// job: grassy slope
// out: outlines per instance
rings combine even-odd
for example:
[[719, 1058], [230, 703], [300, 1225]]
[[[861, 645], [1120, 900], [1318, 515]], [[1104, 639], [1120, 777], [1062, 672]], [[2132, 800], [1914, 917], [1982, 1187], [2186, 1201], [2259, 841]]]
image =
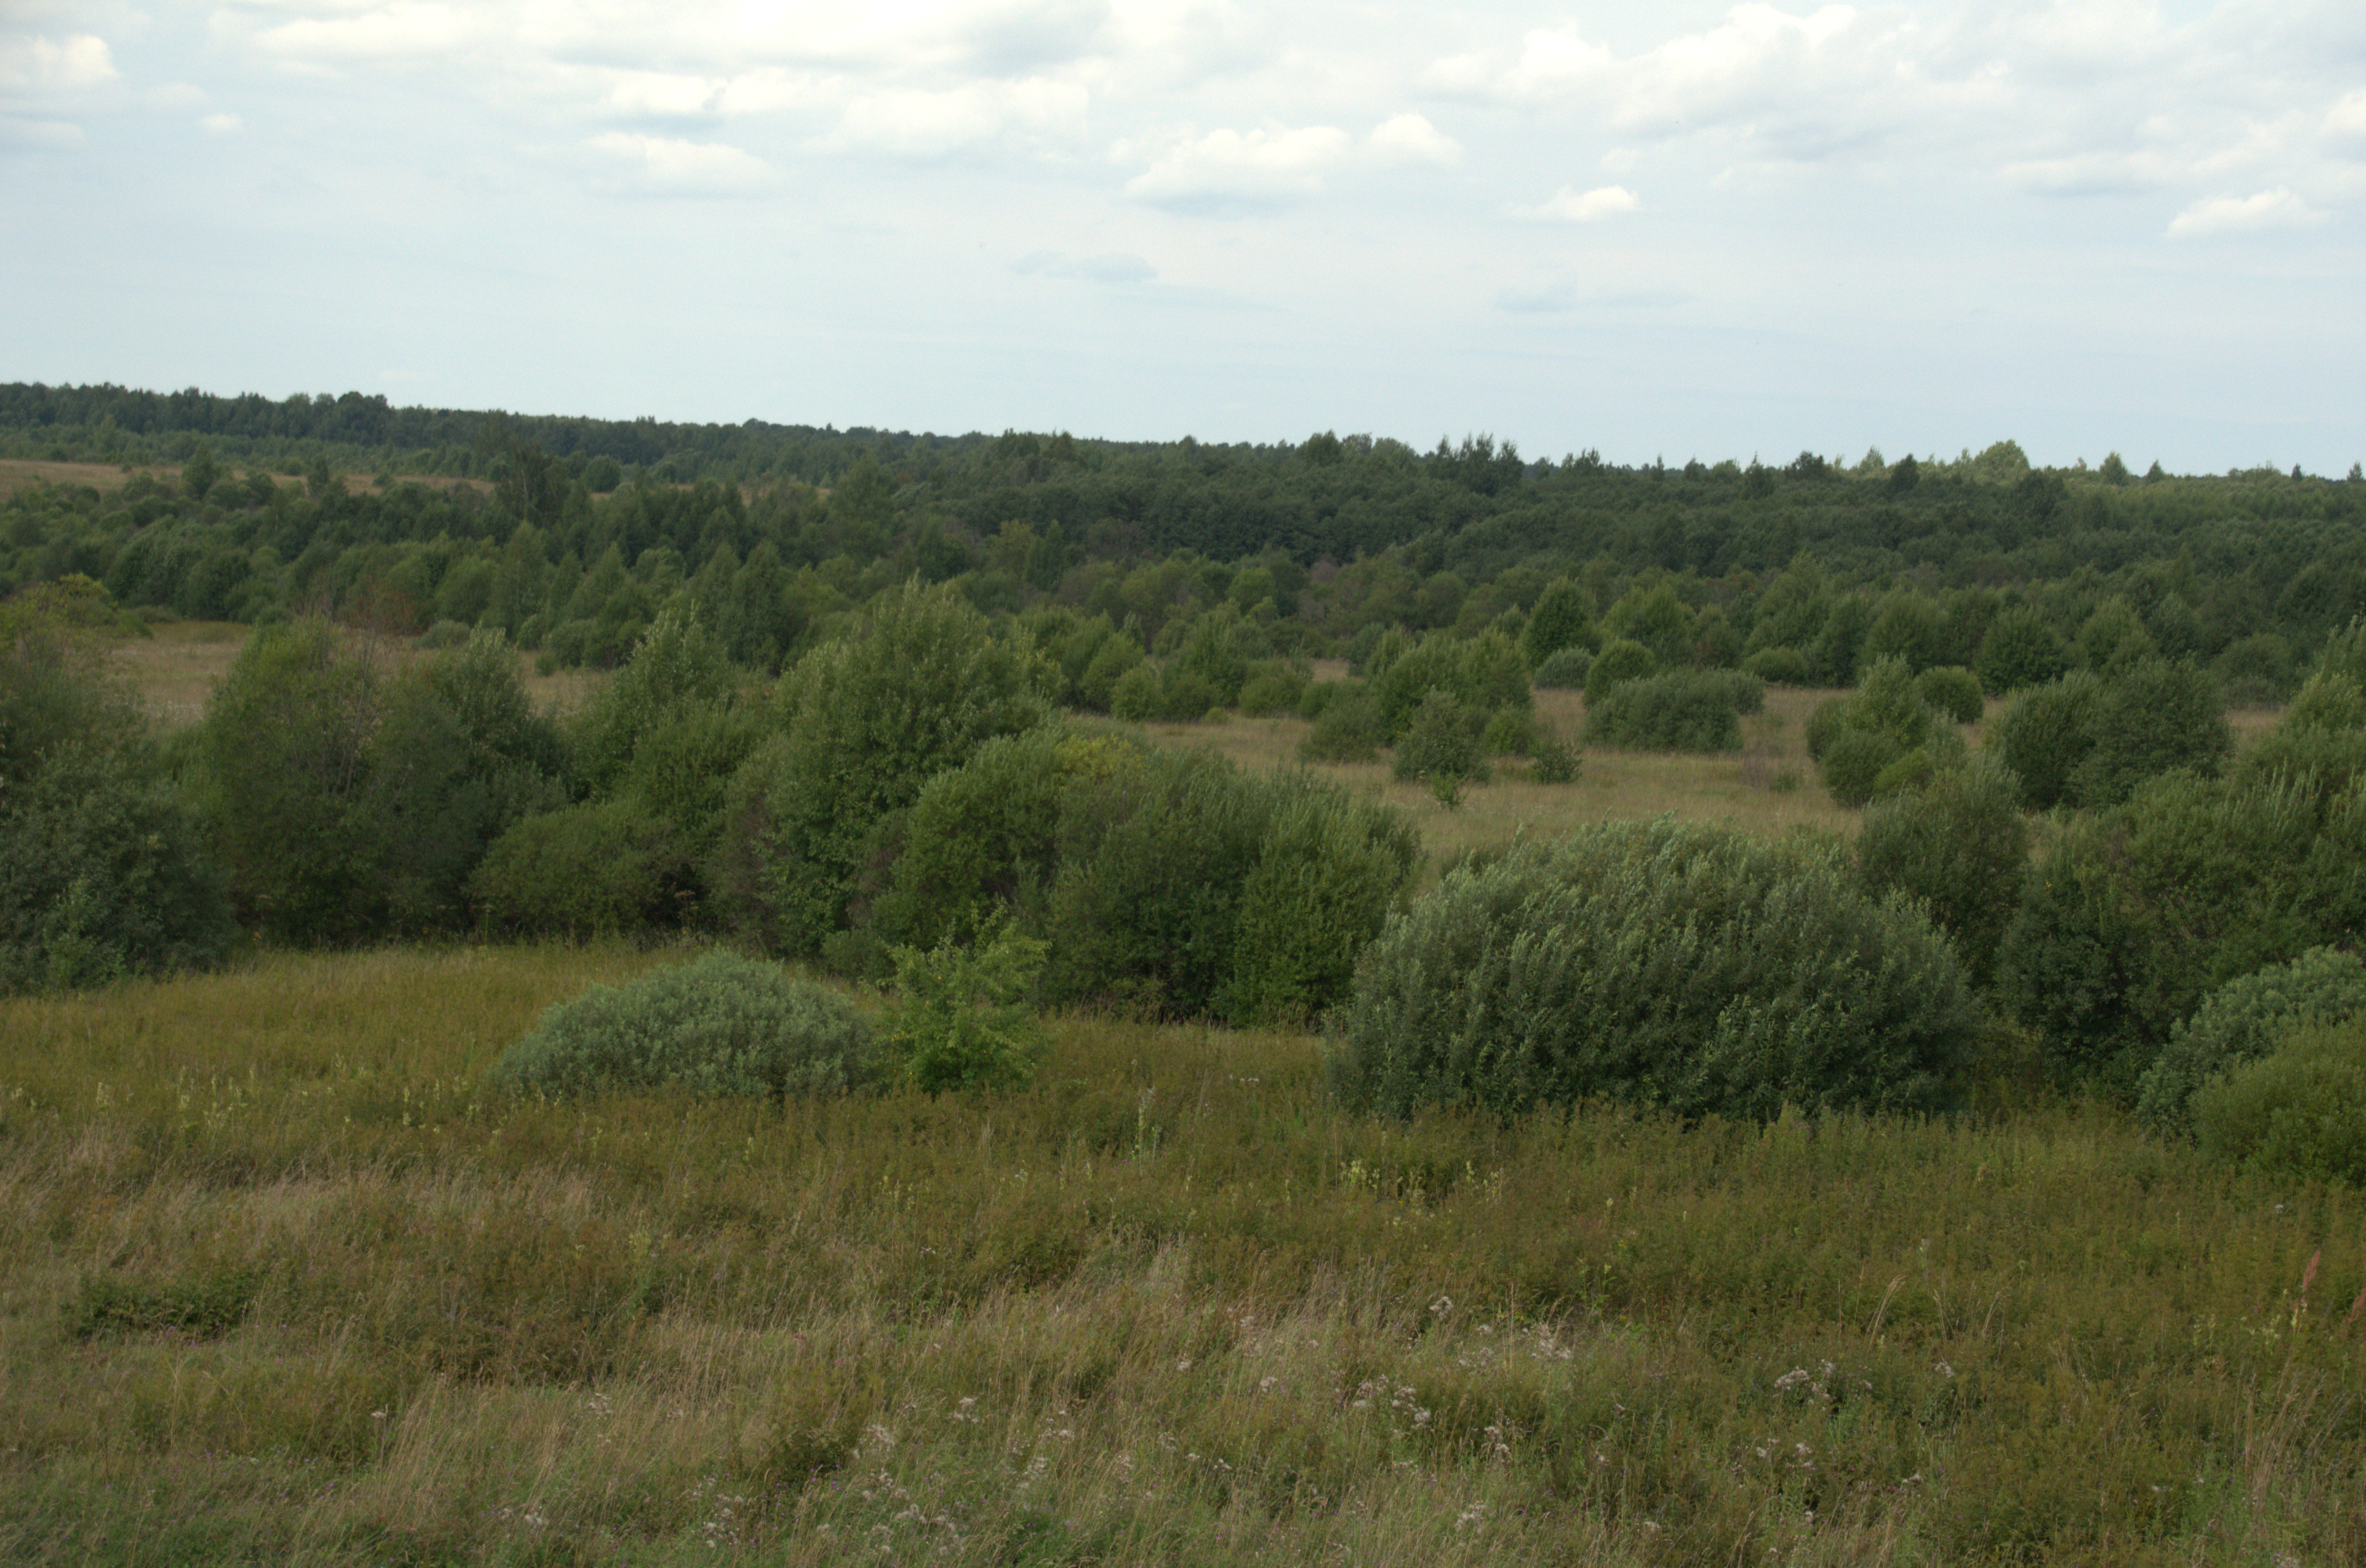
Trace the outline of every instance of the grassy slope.
[[545, 1003], [670, 958], [597, 947], [265, 958], [233, 974], [0, 1006], [0, 1559], [15, 1562], [895, 1561], [1800, 1562], [2325, 1562], [2359, 1560], [2366, 1322], [2344, 1320], [2366, 1280], [2366, 1205], [2358, 1195], [2234, 1178], [2090, 1108], [2035, 1109], [1988, 1127], [1865, 1121], [1680, 1130], [1606, 1112], [1502, 1126], [1443, 1114], [1400, 1126], [1332, 1110], [1309, 1038], [1066, 1018], [1038, 1088], [985, 1103], [901, 1096], [783, 1110], [630, 1098], [567, 1109], [487, 1100], [480, 1075]]

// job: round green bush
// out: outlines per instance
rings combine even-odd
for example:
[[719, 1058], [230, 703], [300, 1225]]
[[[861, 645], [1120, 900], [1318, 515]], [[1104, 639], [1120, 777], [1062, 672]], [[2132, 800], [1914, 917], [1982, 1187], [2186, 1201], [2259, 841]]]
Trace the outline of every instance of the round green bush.
[[1736, 701], [1744, 688], [1756, 693], [1763, 707], [1763, 683], [1736, 672], [1678, 670], [1622, 682], [1588, 705], [1584, 739], [1587, 745], [1645, 750], [1718, 752], [1739, 750], [1742, 740]]
[[2300, 1031], [2266, 1058], [2245, 1064], [2196, 1092], [2191, 1110], [2197, 1141], [2204, 1152], [2264, 1173], [2366, 1186], [2366, 1032], [2354, 1024]]
[[1482, 720], [1447, 690], [1432, 688], [1414, 711], [1409, 728], [1394, 747], [1391, 775], [1400, 781], [1463, 779], [1484, 784], [1492, 774], [1481, 744]]
[[2077, 779], [2095, 745], [2095, 714], [2101, 700], [2102, 682], [2090, 671], [2075, 671], [2058, 679], [2023, 691], [2001, 712], [1995, 728], [1995, 743], [2001, 760], [2021, 781], [2022, 805], [2038, 810], [2076, 801]]
[[1826, 743], [1820, 763], [1824, 779], [1834, 802], [1845, 808], [1860, 808], [1874, 799], [1890, 767], [1908, 755], [1910, 749], [1896, 736], [1886, 732], [1843, 728]]
[[1650, 676], [1659, 668], [1659, 660], [1640, 642], [1621, 638], [1608, 642], [1590, 664], [1585, 681], [1585, 695], [1589, 705], [1602, 700], [1621, 683]]
[[1984, 696], [1979, 677], [1963, 666], [1939, 666], [1923, 670], [1915, 679], [1915, 692], [1934, 710], [1957, 723], [1978, 722], [1984, 712]]
[[1537, 666], [1532, 677], [1532, 684], [1539, 689], [1583, 689], [1593, 662], [1593, 655], [1581, 646], [1564, 646], [1546, 657]]
[[1391, 923], [1359, 962], [1342, 1044], [1331, 1059], [1334, 1085], [1346, 1103], [1403, 1114], [1425, 1103], [1471, 1104], [1510, 1114], [1602, 1094], [1691, 1114], [1771, 1118], [1783, 1107], [1921, 1111], [1942, 1107], [1984, 1024], [1955, 954], [1912, 902], [1866, 897], [1833, 849], [1797, 844], [1773, 846], [1728, 830], [1665, 822], [1604, 824], [1450, 872], [1436, 890]]
[[1310, 687], [1310, 691], [1337, 688], [1322, 707], [1300, 748], [1301, 756], [1310, 761], [1362, 762], [1376, 759], [1383, 737], [1379, 709], [1363, 682], [1343, 682]]
[[505, 1052], [492, 1072], [495, 1084], [557, 1099], [673, 1086], [702, 1096], [814, 1096], [842, 1093], [875, 1081], [879, 1069], [871, 1031], [842, 995], [816, 983], [794, 979], [776, 966], [716, 952], [691, 964], [614, 987], [594, 985], [577, 999], [546, 1008], [534, 1029]]
[[1923, 902], [1935, 924], [1949, 935], [1974, 981], [1985, 983], [1993, 971], [1997, 952], [2018, 907], [2030, 854], [2030, 834], [2018, 804], [2018, 782], [1992, 758], [1980, 757], [1932, 776], [1923, 788], [1881, 800], [1868, 809], [1854, 846], [1860, 879], [1876, 898], [1897, 891]]
[[2304, 1026], [2340, 1023], [2366, 1011], [2366, 966], [2353, 954], [2325, 946], [2245, 976], [2214, 991], [2191, 1016], [2173, 1025], [2168, 1043], [2142, 1080], [2137, 1104], [2138, 1118], [2158, 1130], [2169, 1131], [2185, 1127], [2192, 1098], [2214, 1079], [2245, 1063], [2269, 1055], [2284, 1036]]
[[1761, 649], [1750, 654], [1743, 659], [1741, 668], [1769, 684], [1803, 687], [1812, 682], [1812, 668], [1805, 654], [1795, 647], [1778, 645]]

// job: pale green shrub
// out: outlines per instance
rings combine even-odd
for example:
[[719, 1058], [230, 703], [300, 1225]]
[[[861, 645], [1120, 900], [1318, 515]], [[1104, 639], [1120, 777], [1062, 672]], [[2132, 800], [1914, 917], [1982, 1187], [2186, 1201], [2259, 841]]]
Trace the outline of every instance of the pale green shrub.
[[2322, 946], [2284, 963], [2269, 966], [2218, 988], [2190, 1016], [2173, 1025], [2168, 1044], [2142, 1080], [2137, 1105], [2139, 1118], [2158, 1129], [2173, 1130], [2186, 1126], [2191, 1099], [2215, 1078], [2271, 1052], [2282, 1037], [2304, 1026], [2340, 1023], [2366, 1011], [2366, 968], [2354, 954]]
[[2190, 1103], [2197, 1142], [2205, 1152], [2264, 1173], [2366, 1185], [2366, 1031], [2352, 1024], [2310, 1029], [2291, 1036], [2269, 1056], [2245, 1064], [2197, 1091]]

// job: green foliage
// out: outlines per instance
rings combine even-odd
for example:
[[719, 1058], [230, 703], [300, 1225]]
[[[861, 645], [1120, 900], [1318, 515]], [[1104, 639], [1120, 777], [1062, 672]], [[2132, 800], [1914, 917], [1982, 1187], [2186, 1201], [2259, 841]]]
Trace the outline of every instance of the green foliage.
[[2269, 706], [2290, 698], [2297, 684], [2297, 663], [2288, 639], [2268, 631], [2230, 642], [2214, 663], [2211, 670], [2234, 704], [2248, 707]]
[[0, 991], [84, 987], [131, 974], [165, 973], [220, 962], [235, 934], [224, 891], [147, 735], [136, 700], [113, 668], [106, 642], [114, 620], [96, 585], [45, 589], [0, 606]]
[[1238, 708], [1245, 717], [1261, 717], [1271, 713], [1295, 711], [1309, 682], [1292, 667], [1279, 661], [1267, 661], [1255, 667], [1239, 690]]
[[1300, 777], [1277, 778], [1268, 788], [1277, 798], [1243, 890], [1232, 973], [1222, 996], [1222, 1012], [1239, 1022], [1305, 1024], [1348, 994], [1357, 959], [1398, 904], [1421, 855], [1420, 835], [1402, 815], [1377, 803]]
[[846, 909], [875, 847], [873, 835], [884, 818], [909, 808], [930, 776], [963, 764], [988, 739], [1031, 729], [1045, 719], [1044, 672], [1023, 643], [996, 635], [986, 620], [948, 586], [923, 588], [916, 582], [880, 599], [851, 633], [813, 652], [783, 684], [779, 700], [786, 729], [777, 752], [760, 749], [740, 766], [751, 787], [727, 790], [725, 857], [732, 865], [717, 890], [741, 928], [798, 952], [812, 952], [845, 924]]
[[1509, 1114], [1607, 1095], [1681, 1113], [1771, 1119], [1784, 1107], [1932, 1109], [1944, 1104], [1981, 1027], [1981, 1016], [1953, 952], [1910, 903], [1867, 899], [1829, 852], [1664, 823], [1602, 825], [1549, 846], [1522, 846], [1487, 867], [1462, 867], [1385, 931], [1360, 963], [1334, 1081], [1347, 1103], [1404, 1115], [1427, 1103], [1471, 1104]]
[[[1379, 710], [1365, 682], [1327, 683], [1338, 688], [1324, 703], [1301, 747], [1301, 754], [1308, 761], [1362, 762], [1376, 759], [1385, 736]], [[1317, 685], [1309, 691], [1324, 690]]]
[[1551, 785], [1564, 785], [1575, 782], [1581, 771], [1581, 760], [1570, 746], [1556, 734], [1542, 734], [1535, 749], [1535, 778], [1538, 782]]
[[1532, 677], [1532, 686], [1541, 689], [1583, 689], [1594, 656], [1581, 646], [1564, 646], [1538, 663]]
[[1024, 1003], [1042, 966], [1047, 945], [997, 924], [966, 947], [946, 941], [927, 951], [904, 946], [892, 949], [896, 996], [890, 1009], [886, 1040], [907, 1081], [929, 1093], [1023, 1087], [1031, 1078], [1047, 1039]]
[[2285, 1036], [2304, 1026], [2340, 1024], [2366, 1011], [2366, 968], [2354, 954], [2330, 946], [2313, 948], [2285, 963], [2270, 965], [2213, 991], [2191, 1016], [2177, 1021], [2160, 1055], [2142, 1079], [2137, 1104], [2138, 1118], [2158, 1130], [2172, 1131], [2187, 1127], [2191, 1101], [2206, 1084], [2237, 1066], [2270, 1055]]
[[1588, 701], [1585, 744], [1637, 749], [1719, 752], [1739, 750], [1742, 742], [1737, 703], [1754, 694], [1763, 707], [1763, 682], [1739, 672], [1676, 670], [1619, 683], [1598, 701]]
[[2075, 775], [2079, 802], [2092, 807], [2124, 801], [2140, 781], [2180, 767], [2214, 775], [2233, 750], [2233, 734], [2225, 717], [2223, 697], [2213, 678], [2196, 666], [2152, 658], [2119, 659], [2110, 667], [2091, 711], [2093, 743]]
[[1640, 643], [1624, 638], [1607, 641], [1587, 668], [1584, 689], [1588, 705], [1598, 702], [1622, 683], [1653, 675], [1660, 667], [1660, 660]]
[[[1583, 586], [1573, 577], [1564, 577], [1555, 579], [1538, 598], [1521, 633], [1520, 649], [1539, 685], [1547, 685], [1543, 673], [1557, 656], [1573, 653], [1586, 655], [1596, 638], [1593, 624], [1590, 598]], [[1561, 685], [1576, 684], [1564, 680]]]
[[2030, 836], [2019, 807], [2017, 781], [1995, 760], [1979, 756], [1960, 767], [1933, 774], [1921, 789], [1893, 793], [1868, 808], [1854, 845], [1859, 880], [1876, 900], [1896, 893], [1921, 902], [1936, 925], [1950, 936], [1974, 984], [1985, 987], [1992, 976], [1998, 949], [2017, 910], [2030, 854]]
[[2079, 782], [2095, 742], [2095, 714], [2102, 700], [2102, 681], [2093, 673], [2079, 670], [2024, 691], [1999, 715], [1992, 740], [2003, 763], [2020, 780], [2023, 806], [2042, 810], [2078, 801]]
[[1484, 717], [1465, 707], [1452, 692], [1434, 687], [1421, 701], [1393, 751], [1391, 772], [1399, 780], [1487, 782], [1491, 772], [1481, 741]]
[[1503, 708], [1489, 716], [1481, 735], [1480, 744], [1482, 754], [1489, 756], [1530, 755], [1538, 743], [1538, 726], [1532, 711]]
[[2349, 940], [2366, 920], [2366, 897], [2354, 870], [2366, 856], [2366, 798], [2354, 783], [2321, 792], [2310, 778], [2276, 776], [2214, 780], [2180, 771], [2146, 781], [2124, 807], [2071, 820], [2031, 874], [2027, 892], [2000, 954], [1998, 992], [2021, 1022], [2043, 1033], [2057, 1060], [2129, 1098], [2181, 1020], [2219, 985], [2322, 945]]
[[689, 608], [670, 606], [660, 611], [614, 677], [595, 691], [569, 727], [575, 776], [595, 798], [613, 793], [631, 767], [643, 737], [665, 724], [678, 722], [689, 707], [721, 708], [731, 697], [737, 681], [724, 647]]
[[1977, 722], [1982, 718], [1985, 706], [1981, 679], [1970, 670], [1960, 666], [1931, 666], [1923, 669], [1915, 678], [1915, 692], [1936, 711], [1957, 724]]
[[1906, 660], [1893, 656], [1874, 662], [1854, 695], [1828, 700], [1811, 717], [1807, 732], [1809, 753], [1820, 765], [1827, 788], [1837, 804], [1858, 807], [1875, 797], [1885, 771], [1918, 749], [1927, 752], [1934, 766], [1961, 747], [1960, 738], [1944, 729], [1940, 716], [1921, 694]]
[[467, 890], [483, 929], [502, 934], [559, 935], [578, 940], [600, 935], [629, 935], [682, 922], [697, 891], [691, 859], [673, 824], [647, 813], [632, 801], [614, 800], [577, 805], [521, 819], [493, 842], [468, 879]]
[[2124, 599], [2115, 595], [2101, 601], [2082, 623], [2075, 642], [2075, 655], [2081, 666], [2100, 672], [2108, 672], [2119, 666], [2158, 656], [2151, 634], [2135, 610]]
[[688, 965], [663, 970], [620, 986], [595, 985], [576, 999], [546, 1009], [532, 1030], [505, 1051], [490, 1075], [495, 1085], [556, 1100], [672, 1087], [700, 1096], [813, 1097], [841, 1094], [873, 1082], [879, 1074], [871, 1032], [841, 993], [793, 977], [776, 966], [717, 951]]
[[1741, 661], [1741, 668], [1768, 684], [1802, 687], [1811, 684], [1814, 673], [1808, 656], [1797, 648], [1780, 645], [1761, 648], [1747, 655]]
[[2366, 1186], [2366, 1030], [2355, 1023], [2301, 1029], [2264, 1057], [2243, 1063], [2193, 1092], [2191, 1112], [2197, 1144], [2208, 1154], [2265, 1174]]

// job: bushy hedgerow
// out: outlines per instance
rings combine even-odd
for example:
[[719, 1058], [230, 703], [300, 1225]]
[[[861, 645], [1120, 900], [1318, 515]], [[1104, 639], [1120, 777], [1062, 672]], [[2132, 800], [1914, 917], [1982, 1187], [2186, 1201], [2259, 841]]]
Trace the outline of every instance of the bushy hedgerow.
[[1508, 1113], [1606, 1095], [1694, 1114], [1772, 1118], [1783, 1105], [1924, 1111], [1944, 1104], [1982, 1027], [1982, 1015], [1952, 948], [1910, 902], [1866, 897], [1836, 851], [1800, 845], [1772, 846], [1729, 831], [1662, 823], [1602, 825], [1451, 872], [1438, 890], [1393, 920], [1359, 963], [1343, 1038], [1332, 1059], [1335, 1085], [1347, 1103], [1403, 1114], [1428, 1103], [1469, 1103]]
[[580, 939], [598, 935], [630, 935], [682, 922], [696, 900], [697, 885], [691, 859], [673, 826], [625, 800], [580, 804], [521, 820], [493, 843], [468, 879], [468, 890], [483, 930], [502, 935], [558, 935]]
[[2340, 1023], [2366, 1011], [2366, 967], [2355, 954], [2329, 946], [2312, 949], [2287, 962], [2261, 969], [2218, 988], [2188, 1017], [2174, 1024], [2167, 1045], [2141, 1081], [2137, 1103], [2139, 1119], [2167, 1132], [2185, 1127], [2191, 1098], [2211, 1081], [2244, 1063], [2267, 1056], [2284, 1036], [2304, 1026]]
[[1532, 685], [1540, 689], [1583, 689], [1594, 657], [1582, 646], [1563, 646], [1545, 658], [1534, 668]]
[[1763, 709], [1763, 681], [1741, 671], [1680, 669], [1619, 683], [1599, 700], [1589, 700], [1584, 735], [1586, 744], [1635, 749], [1709, 752], [1738, 750], [1741, 744], [1739, 713]]
[[2206, 1153], [2263, 1173], [2366, 1186], [2366, 1028], [2355, 1022], [2306, 1028], [2288, 1036], [2270, 1055], [2243, 1064], [2198, 1089], [2190, 1103], [2196, 1141]]
[[1854, 846], [1860, 878], [1873, 897], [1899, 893], [1923, 902], [1935, 924], [1950, 935], [1974, 983], [1985, 985], [1993, 972], [1998, 949], [2018, 909], [2030, 854], [2030, 835], [2018, 804], [2018, 784], [2005, 768], [1989, 757], [1974, 757], [1962, 767], [1936, 772], [1923, 786], [1877, 801], [1868, 808]]
[[546, 1010], [534, 1029], [504, 1053], [492, 1072], [495, 1083], [555, 1099], [672, 1086], [701, 1096], [814, 1096], [840, 1094], [874, 1081], [880, 1068], [871, 1031], [842, 995], [818, 984], [792, 978], [776, 966], [719, 952], [617, 987], [593, 986], [581, 996]]

